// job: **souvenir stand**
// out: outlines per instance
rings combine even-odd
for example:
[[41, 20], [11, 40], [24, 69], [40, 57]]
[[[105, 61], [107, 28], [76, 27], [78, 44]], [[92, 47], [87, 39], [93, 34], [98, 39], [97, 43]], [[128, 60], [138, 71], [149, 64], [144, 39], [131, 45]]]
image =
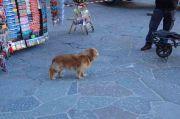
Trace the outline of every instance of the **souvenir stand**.
[[0, 0], [0, 67], [3, 71], [7, 72], [6, 63], [6, 59], [15, 51], [29, 47], [40, 44], [44, 42], [48, 39], [47, 22], [46, 1], [47, 0]]
[[48, 37], [47, 28], [47, 24], [46, 5], [46, 0], [0, 0], [0, 4], [2, 4], [5, 12], [7, 29], [8, 29], [8, 41], [11, 45], [13, 50], [14, 51], [22, 49], [36, 45], [43, 43]]

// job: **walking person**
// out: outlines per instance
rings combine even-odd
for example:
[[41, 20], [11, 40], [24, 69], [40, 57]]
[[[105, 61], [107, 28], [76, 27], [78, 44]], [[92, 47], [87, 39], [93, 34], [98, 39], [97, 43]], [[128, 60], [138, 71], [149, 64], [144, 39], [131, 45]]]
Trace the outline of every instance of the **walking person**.
[[152, 45], [151, 36], [152, 38], [152, 33], [156, 31], [157, 30], [159, 25], [162, 20], [163, 20], [163, 30], [170, 31], [172, 28], [174, 24], [175, 18], [175, 14], [178, 3], [179, 0], [155, 0], [155, 8], [149, 24], [149, 31], [146, 37], [146, 41], [144, 46], [141, 49], [141, 51], [143, 51], [151, 49]]

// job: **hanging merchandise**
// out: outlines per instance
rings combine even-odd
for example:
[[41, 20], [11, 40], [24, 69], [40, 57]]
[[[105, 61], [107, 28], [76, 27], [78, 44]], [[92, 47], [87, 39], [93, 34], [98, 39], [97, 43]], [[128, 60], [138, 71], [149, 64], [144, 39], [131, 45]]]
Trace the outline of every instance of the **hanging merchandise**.
[[32, 32], [30, 36], [30, 39], [26, 40], [26, 43], [28, 47], [29, 47], [43, 43], [48, 38], [47, 27], [47, 16], [46, 12], [47, 14], [46, 7], [46, 0], [39, 0], [37, 1], [33, 0], [29, 0], [30, 6], [31, 15], [28, 16], [31, 16], [30, 29], [31, 27]]
[[6, 23], [6, 17], [4, 12], [4, 8], [1, 4], [0, 2], [0, 34], [4, 34], [4, 32], [5, 32], [7, 28]]
[[58, 9], [58, 0], [50, 0], [50, 3], [51, 13], [53, 25], [60, 22], [60, 17]]
[[37, 0], [29, 0], [30, 4], [30, 6], [32, 17], [32, 22], [30, 23], [30, 27], [32, 31], [32, 35], [35, 35], [37, 38], [39, 36], [40, 26], [40, 16], [38, 8], [38, 4]]
[[20, 31], [19, 20], [17, 15], [17, 11], [16, 4], [14, 0], [3, 0], [3, 4], [5, 12], [7, 25], [8, 27], [9, 33], [8, 37], [9, 35], [9, 40], [13, 41], [19, 39], [20, 37]]
[[13, 48], [14, 50], [18, 50], [26, 48], [26, 44], [25, 40], [29, 38], [29, 35], [30, 31], [28, 18], [26, 8], [26, 4], [25, 0], [17, 0], [16, 4], [18, 9], [18, 11], [17, 9], [19, 21], [20, 27], [20, 35], [19, 39], [17, 39]]
[[29, 35], [31, 31], [29, 26], [29, 22], [26, 7], [27, 9], [25, 0], [20, 0], [22, 1], [18, 0], [17, 2], [18, 6], [19, 17], [20, 21], [21, 31], [22, 39], [25, 40], [29, 39]]
[[39, 0], [39, 3], [41, 3], [41, 8], [42, 22], [42, 33], [47, 33], [48, 31], [47, 30], [48, 26], [47, 21], [47, 16], [46, 12], [47, 14], [46, 7], [46, 0]]

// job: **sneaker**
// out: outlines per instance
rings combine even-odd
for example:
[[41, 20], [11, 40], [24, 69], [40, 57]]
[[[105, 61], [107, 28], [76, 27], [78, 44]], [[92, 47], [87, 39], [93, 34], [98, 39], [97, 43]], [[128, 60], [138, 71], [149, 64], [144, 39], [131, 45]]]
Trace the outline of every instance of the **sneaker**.
[[152, 48], [152, 43], [150, 42], [146, 42], [145, 45], [141, 48], [141, 52], [142, 51], [148, 50]]

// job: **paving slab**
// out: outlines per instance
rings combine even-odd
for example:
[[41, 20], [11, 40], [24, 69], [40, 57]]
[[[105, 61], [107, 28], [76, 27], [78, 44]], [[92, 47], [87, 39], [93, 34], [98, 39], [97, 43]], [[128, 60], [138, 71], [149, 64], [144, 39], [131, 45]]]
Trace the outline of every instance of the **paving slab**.
[[[48, 19], [49, 35], [49, 40], [44, 44], [16, 52], [7, 62], [9, 71], [8, 73], [0, 72], [0, 119], [179, 119], [180, 109], [180, 82], [179, 78], [180, 66], [180, 55], [179, 48], [174, 48], [172, 54], [167, 61], [163, 60], [157, 56], [155, 52], [156, 48], [155, 46], [150, 50], [146, 52], [141, 52], [140, 49], [144, 44], [144, 40], [148, 30], [148, 26], [150, 17], [145, 14], [153, 10], [154, 1], [137, 1], [127, 2], [114, 6], [110, 6], [103, 4], [91, 4], [88, 6], [92, 16], [93, 23], [95, 27], [95, 32], [91, 33], [87, 36], [77, 29], [77, 32], [68, 35], [68, 32], [71, 22], [65, 19], [72, 16], [73, 7], [65, 7], [65, 18], [63, 24], [53, 26], [50, 18]], [[77, 53], [82, 52], [85, 48], [96, 47], [100, 55], [86, 71], [87, 76], [81, 80], [77, 80], [76, 76], [74, 71], [66, 70], [63, 71], [63, 78], [49, 81], [48, 72], [49, 66], [53, 57], [59, 54], [72, 53]], [[177, 11], [175, 24], [173, 31], [180, 31], [180, 12]], [[52, 17], [48, 8], [48, 18]], [[159, 29], [163, 28], [161, 22]]]

